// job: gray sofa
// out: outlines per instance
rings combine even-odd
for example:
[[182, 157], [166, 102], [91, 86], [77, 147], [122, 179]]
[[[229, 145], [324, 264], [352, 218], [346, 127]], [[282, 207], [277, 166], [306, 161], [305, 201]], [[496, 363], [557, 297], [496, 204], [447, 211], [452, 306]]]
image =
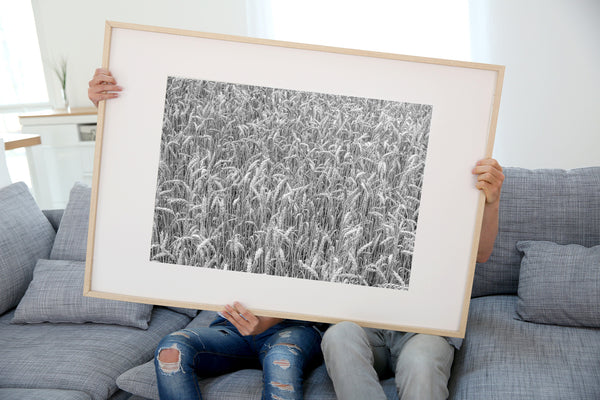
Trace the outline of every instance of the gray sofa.
[[78, 400], [125, 399], [132, 395], [117, 388], [116, 378], [125, 371], [152, 358], [155, 348], [162, 337], [173, 330], [187, 325], [191, 319], [184, 310], [175, 310], [147, 305], [88, 298], [82, 296], [90, 189], [76, 184], [65, 211], [40, 211], [25, 184], [17, 183], [0, 190], [0, 349], [0, 399]]
[[462, 348], [456, 353], [449, 385], [451, 399], [600, 399], [600, 167], [569, 170], [533, 170], [505, 168], [506, 177], [501, 196], [499, 232], [490, 260], [476, 267], [466, 335]]
[[[501, 198], [500, 231], [490, 261], [477, 266], [466, 336], [462, 347], [456, 354], [449, 386], [451, 399], [600, 399], [600, 167], [566, 171], [505, 168], [506, 178]], [[27, 196], [24, 187], [0, 189], [0, 345], [3, 349], [0, 365], [0, 399], [67, 399], [140, 398], [157, 398], [156, 380], [152, 361], [153, 351], [162, 336], [186, 325], [208, 325], [214, 312], [173, 309], [158, 306], [141, 309], [130, 304], [70, 304], [67, 311], [44, 309], [44, 304], [60, 294], [52, 287], [78, 286], [85, 256], [86, 191], [76, 186], [65, 211], [41, 213]], [[259, 399], [261, 394], [261, 370], [243, 370], [228, 375], [200, 380], [205, 399]], [[332, 385], [322, 364], [308, 375], [304, 391], [306, 399], [335, 399]], [[392, 378], [381, 381], [389, 399], [397, 399]], [[54, 272], [64, 280], [56, 282], [52, 280]]]

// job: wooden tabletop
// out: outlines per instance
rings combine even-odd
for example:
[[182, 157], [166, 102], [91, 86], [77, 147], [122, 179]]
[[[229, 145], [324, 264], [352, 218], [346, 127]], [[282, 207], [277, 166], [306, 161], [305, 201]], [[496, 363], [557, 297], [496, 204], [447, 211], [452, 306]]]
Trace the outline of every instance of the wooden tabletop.
[[85, 115], [96, 115], [98, 110], [94, 107], [79, 107], [81, 108], [59, 109], [51, 109], [27, 113], [19, 116], [20, 120], [31, 118], [48, 117], [72, 116]]
[[15, 133], [13, 134], [0, 134], [0, 139], [3, 139], [4, 143], [5, 150], [9, 150], [26, 147], [32, 146], [36, 145], [41, 144], [41, 140], [40, 135], [32, 134], [23, 134]]

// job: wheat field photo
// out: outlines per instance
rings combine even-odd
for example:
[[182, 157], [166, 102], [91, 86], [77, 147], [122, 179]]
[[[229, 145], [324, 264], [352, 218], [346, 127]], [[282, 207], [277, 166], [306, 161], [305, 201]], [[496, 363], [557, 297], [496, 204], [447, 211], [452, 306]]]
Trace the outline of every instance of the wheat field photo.
[[408, 290], [432, 111], [432, 106], [383, 100], [174, 77], [167, 79], [150, 260], [163, 263], [403, 290]]

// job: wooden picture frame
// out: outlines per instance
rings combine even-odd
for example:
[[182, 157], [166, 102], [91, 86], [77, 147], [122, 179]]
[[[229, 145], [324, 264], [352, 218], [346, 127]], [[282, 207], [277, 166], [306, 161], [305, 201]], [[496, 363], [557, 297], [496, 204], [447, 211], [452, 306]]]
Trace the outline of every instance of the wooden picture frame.
[[[470, 173], [477, 160], [492, 155], [504, 70], [502, 66], [470, 63], [195, 32], [107, 21], [103, 62], [124, 89], [119, 98], [100, 103], [99, 110], [84, 293], [89, 296], [162, 305], [217, 310], [237, 299], [256, 314], [333, 323], [347, 319], [366, 326], [458, 337], [464, 336], [485, 198], [475, 187], [475, 177]], [[320, 101], [326, 109], [338, 101], [361, 110], [353, 101], [368, 101], [372, 110], [391, 103], [408, 124], [425, 130], [418, 136], [426, 148], [422, 156], [419, 194], [411, 254], [410, 283], [398, 289], [398, 281], [374, 287], [349, 278], [328, 281], [281, 272], [283, 276], [230, 270], [221, 257], [220, 267], [181, 265], [181, 257], [151, 259], [152, 240], [158, 229], [154, 224], [161, 184], [158, 172], [166, 145], [161, 143], [163, 132], [183, 110], [169, 111], [169, 83], [198, 85], [247, 93], [257, 90], [263, 96], [296, 95]], [[424, 110], [430, 114], [420, 121], [407, 109]], [[397, 132], [388, 134], [390, 143], [408, 128], [396, 127]], [[244, 254], [249, 265], [258, 252], [255, 248]], [[197, 242], [187, 244], [179, 242], [179, 248], [200, 247]], [[224, 115], [220, 110], [199, 119]], [[201, 108], [197, 102], [180, 108]], [[375, 166], [371, 177], [382, 176]], [[343, 121], [333, 121], [331, 126], [339, 128]], [[389, 168], [382, 155], [381, 169]], [[281, 251], [280, 266], [288, 256]], [[276, 265], [267, 257], [264, 265]], [[293, 116], [303, 122], [305, 114]], [[214, 103], [218, 100], [190, 100]], [[367, 133], [379, 129], [361, 128]], [[377, 250], [384, 249], [379, 238]], [[222, 95], [212, 93], [226, 103]]]

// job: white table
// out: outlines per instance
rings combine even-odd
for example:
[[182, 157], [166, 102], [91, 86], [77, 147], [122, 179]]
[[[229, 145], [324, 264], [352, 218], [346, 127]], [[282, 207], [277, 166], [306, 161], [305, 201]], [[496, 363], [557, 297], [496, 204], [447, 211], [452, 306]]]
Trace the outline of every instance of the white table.
[[93, 107], [87, 108], [75, 108], [68, 110], [52, 110], [22, 115], [19, 118], [22, 128], [22, 133], [39, 135], [41, 139], [41, 145], [27, 148], [27, 158], [31, 176], [32, 190], [38, 204], [43, 209], [53, 209], [64, 208], [68, 201], [70, 191], [74, 183], [78, 181], [90, 185], [92, 180], [95, 145], [95, 141], [80, 136], [80, 128], [85, 125], [89, 130], [94, 128], [97, 121], [97, 110]]

